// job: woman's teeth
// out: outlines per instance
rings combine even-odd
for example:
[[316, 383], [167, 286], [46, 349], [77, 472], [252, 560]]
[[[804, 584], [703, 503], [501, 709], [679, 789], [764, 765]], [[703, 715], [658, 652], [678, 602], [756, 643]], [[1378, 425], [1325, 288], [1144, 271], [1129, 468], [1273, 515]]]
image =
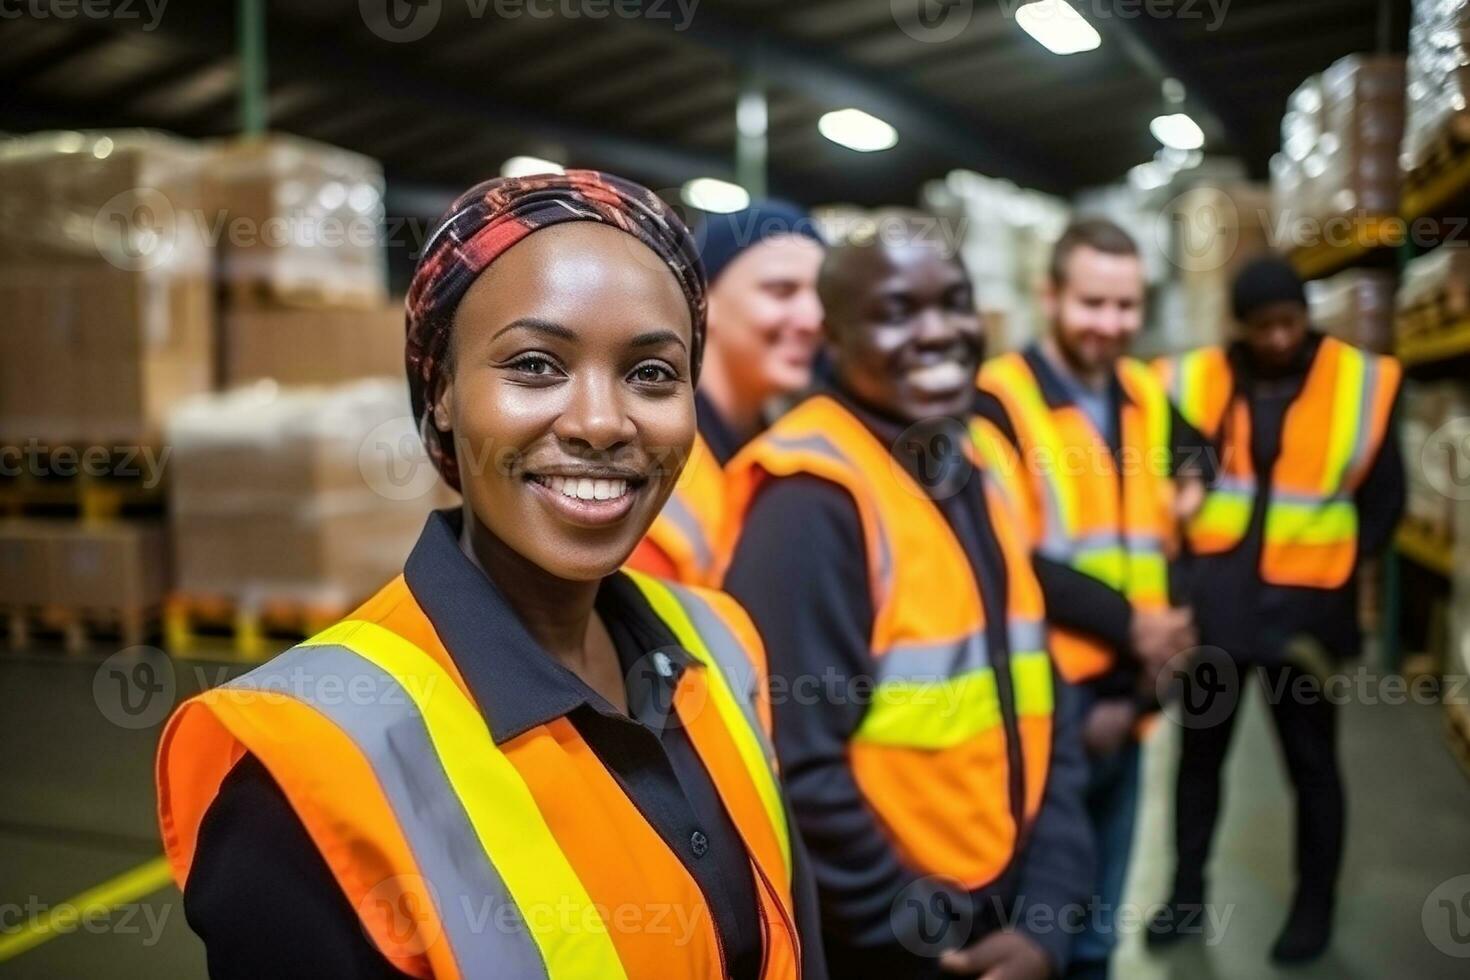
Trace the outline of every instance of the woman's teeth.
[[628, 481], [621, 479], [606, 479], [572, 478], [557, 476], [535, 478], [553, 490], [573, 499], [586, 500], [606, 500], [619, 498], [628, 492]]
[[966, 383], [967, 379], [965, 370], [960, 364], [953, 361], [946, 361], [924, 367], [910, 370], [908, 374], [908, 381], [915, 387], [925, 391], [947, 392], [958, 388]]

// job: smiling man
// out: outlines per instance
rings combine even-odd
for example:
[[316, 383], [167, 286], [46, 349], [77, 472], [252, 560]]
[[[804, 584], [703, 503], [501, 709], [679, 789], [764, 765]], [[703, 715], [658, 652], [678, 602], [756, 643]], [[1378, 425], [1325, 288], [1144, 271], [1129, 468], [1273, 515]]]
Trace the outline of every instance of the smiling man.
[[740, 528], [724, 584], [755, 620], [768, 650], [777, 753], [798, 825], [814, 859], [832, 975], [846, 978], [950, 975], [1043, 978], [1064, 969], [1070, 936], [1055, 923], [1089, 891], [1092, 855], [1081, 799], [1084, 770], [1067, 691], [1054, 684], [1039, 590], [1005, 481], [1016, 460], [977, 466], [973, 446], [1004, 454], [1001, 436], [969, 414], [983, 341], [969, 280], [950, 247], [936, 240], [933, 219], [906, 212], [886, 215], [827, 256], [819, 282], [833, 385], [803, 401], [737, 456], [729, 470], [731, 512]]

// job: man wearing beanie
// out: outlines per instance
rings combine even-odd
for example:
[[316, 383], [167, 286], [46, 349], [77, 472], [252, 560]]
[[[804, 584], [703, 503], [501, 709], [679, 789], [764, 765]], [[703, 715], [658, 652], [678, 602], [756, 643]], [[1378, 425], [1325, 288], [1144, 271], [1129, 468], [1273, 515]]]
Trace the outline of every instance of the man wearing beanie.
[[[1296, 889], [1288, 919], [1270, 954], [1280, 964], [1310, 960], [1323, 952], [1330, 939], [1335, 887], [1344, 839], [1344, 795], [1336, 758], [1336, 711], [1322, 690], [1323, 671], [1360, 652], [1357, 568], [1389, 543], [1404, 506], [1404, 472], [1392, 418], [1402, 371], [1395, 359], [1362, 351], [1311, 328], [1302, 281], [1285, 260], [1269, 255], [1244, 266], [1234, 283], [1232, 299], [1239, 337], [1226, 347], [1204, 348], [1157, 365], [1181, 414], [1215, 443], [1220, 477], [1186, 531], [1194, 562], [1194, 604], [1202, 643], [1224, 650], [1230, 661], [1198, 666], [1199, 682], [1212, 672], [1212, 692], [1186, 688], [1176, 806], [1177, 859], [1171, 905], [1150, 923], [1149, 943], [1158, 946], [1192, 932], [1206, 897], [1204, 872], [1221, 797], [1220, 777], [1248, 667], [1261, 677], [1298, 802], [1296, 837]], [[1240, 687], [1218, 678], [1238, 666]]]
[[723, 532], [724, 512], [723, 468], [740, 448], [764, 428], [764, 414], [773, 399], [796, 394], [808, 386], [821, 337], [822, 309], [815, 289], [825, 247], [810, 216], [794, 205], [768, 200], [731, 214], [709, 215], [696, 233], [709, 284], [708, 338], [696, 402], [699, 435], [678, 486], [629, 564], [637, 569], [695, 585], [711, 585]]

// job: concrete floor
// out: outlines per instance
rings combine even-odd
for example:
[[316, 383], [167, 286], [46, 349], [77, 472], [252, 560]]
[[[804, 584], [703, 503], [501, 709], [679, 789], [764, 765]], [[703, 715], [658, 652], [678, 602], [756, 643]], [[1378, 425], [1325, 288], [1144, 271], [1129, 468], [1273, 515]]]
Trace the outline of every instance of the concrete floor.
[[[106, 676], [95, 686], [103, 659], [40, 654], [0, 655], [0, 891], [0, 933], [11, 930], [41, 903], [60, 903], [157, 856], [151, 766], [159, 725], [126, 728]], [[1317, 965], [1279, 974], [1302, 978], [1470, 977], [1470, 959], [1455, 959], [1435, 948], [1426, 934], [1424, 912], [1430, 893], [1444, 881], [1470, 873], [1470, 784], [1452, 762], [1442, 739], [1437, 707], [1351, 705], [1345, 710], [1342, 751], [1349, 782], [1349, 842], [1334, 947]], [[1231, 911], [1223, 936], [1156, 955], [1146, 952], [1137, 933], [1124, 939], [1115, 976], [1143, 980], [1165, 977], [1256, 980], [1276, 975], [1265, 958], [1290, 892], [1290, 798], [1258, 691], [1248, 702], [1228, 769], [1227, 799], [1213, 874], [1213, 901]], [[185, 978], [205, 976], [203, 948], [186, 926], [177, 893], [168, 885], [120, 910], [107, 924], [58, 935], [0, 964], [0, 978]], [[1127, 901], [1144, 907], [1165, 897], [1175, 741], [1172, 728], [1161, 725], [1146, 754], [1146, 798]], [[239, 670], [212, 662], [180, 662], [172, 672], [177, 698]], [[1470, 941], [1455, 950], [1470, 955]]]

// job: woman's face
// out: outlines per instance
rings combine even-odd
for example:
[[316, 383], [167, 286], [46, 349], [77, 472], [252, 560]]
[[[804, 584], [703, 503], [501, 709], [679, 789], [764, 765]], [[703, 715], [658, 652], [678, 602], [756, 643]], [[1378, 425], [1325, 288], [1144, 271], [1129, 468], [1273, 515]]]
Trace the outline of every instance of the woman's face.
[[690, 359], [692, 327], [688, 305], [675, 278], [651, 250], [623, 231], [590, 222], [570, 222], [538, 230], [513, 246], [475, 281], [456, 312], [448, 377], [435, 401], [435, 426], [453, 432], [463, 495], [477, 519], [512, 550], [558, 578], [583, 582], [603, 577], [620, 567], [648, 529], [670, 493], [693, 440], [696, 427]]

